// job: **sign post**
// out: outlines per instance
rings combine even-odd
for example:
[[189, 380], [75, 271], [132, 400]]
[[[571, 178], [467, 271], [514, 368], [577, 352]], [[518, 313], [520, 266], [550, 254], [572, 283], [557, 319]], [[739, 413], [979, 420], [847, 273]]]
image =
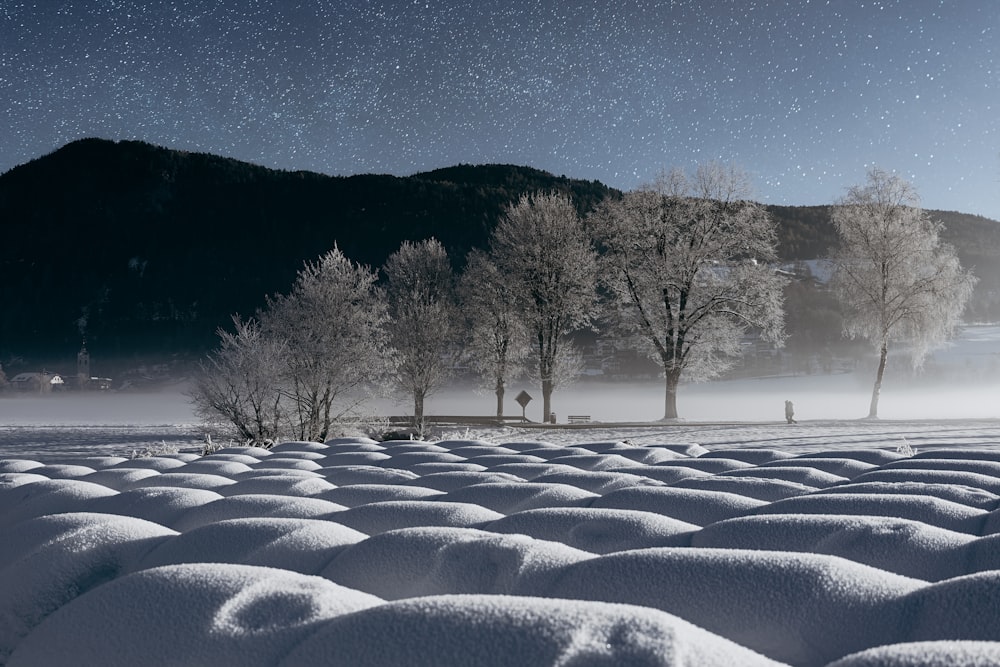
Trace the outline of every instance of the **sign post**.
[[533, 398], [525, 391], [523, 390], [515, 397], [515, 401], [522, 407], [522, 422], [527, 422], [525, 414], [525, 410], [527, 405]]

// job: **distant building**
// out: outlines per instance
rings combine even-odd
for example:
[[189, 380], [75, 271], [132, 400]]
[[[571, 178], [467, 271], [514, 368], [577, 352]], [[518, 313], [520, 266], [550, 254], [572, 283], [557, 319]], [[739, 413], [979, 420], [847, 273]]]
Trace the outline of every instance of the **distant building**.
[[32, 392], [45, 394], [50, 393], [55, 390], [60, 390], [64, 387], [65, 383], [62, 377], [58, 374], [50, 373], [46, 371], [40, 372], [30, 372], [20, 373], [10, 380], [11, 387], [18, 391], [27, 392]]
[[107, 390], [111, 389], [113, 379], [105, 377], [90, 377], [87, 388], [93, 390]]
[[81, 390], [109, 390], [112, 385], [112, 379], [105, 377], [98, 377], [91, 375], [91, 358], [86, 346], [85, 339], [77, 356], [77, 373], [75, 379], [73, 380], [74, 388]]

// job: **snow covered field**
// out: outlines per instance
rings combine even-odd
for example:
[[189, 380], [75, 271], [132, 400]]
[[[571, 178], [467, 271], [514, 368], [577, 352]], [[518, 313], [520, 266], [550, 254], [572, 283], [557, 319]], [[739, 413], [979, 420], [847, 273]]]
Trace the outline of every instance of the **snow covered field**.
[[[325, 443], [285, 443], [269, 451], [235, 446], [206, 457], [190, 452], [131, 459], [123, 454], [142, 443], [198, 447], [201, 432], [192, 424], [118, 423], [13, 425], [0, 428], [0, 662], [10, 665], [480, 665], [1000, 665], [1000, 422], [990, 420], [699, 424], [570, 430], [503, 429], [441, 433], [437, 442], [342, 439]], [[913, 457], [895, 452], [905, 443], [917, 450]]]
[[[863, 375], [738, 381], [685, 388], [680, 407], [688, 422], [628, 426], [608, 423], [586, 428], [447, 428], [427, 442], [349, 438], [320, 443], [284, 443], [269, 451], [235, 446], [206, 457], [198, 455], [205, 437], [182, 394], [95, 395], [0, 399], [0, 665], [312, 665], [389, 666], [547, 665], [569, 667], [636, 665], [834, 665], [838, 667], [1000, 665], [1000, 393], [992, 379], [998, 330], [978, 328], [943, 356], [951, 365], [983, 371], [981, 379], [950, 388], [925, 381], [886, 387], [881, 422], [851, 419], [865, 413], [868, 390]], [[656, 386], [583, 386], [557, 394], [556, 411], [618, 422], [656, 418], [661, 395]], [[436, 397], [431, 412], [488, 413], [489, 397], [455, 393]], [[778, 421], [786, 397], [795, 401], [798, 425]], [[179, 452], [132, 457], [148, 448]]]

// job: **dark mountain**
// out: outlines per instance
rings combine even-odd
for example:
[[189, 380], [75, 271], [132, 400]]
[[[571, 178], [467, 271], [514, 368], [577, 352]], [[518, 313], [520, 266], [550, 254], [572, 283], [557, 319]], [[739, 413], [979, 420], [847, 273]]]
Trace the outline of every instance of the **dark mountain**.
[[330, 177], [313, 173], [277, 171], [216, 156], [169, 150], [143, 143], [82, 139], [0, 176], [0, 361], [12, 355], [64, 357], [78, 349], [83, 335], [94, 354], [109, 356], [143, 355], [166, 350], [197, 353], [214, 344], [216, 327], [228, 324], [230, 313], [251, 314], [264, 303], [265, 295], [287, 290], [304, 261], [316, 258], [336, 243], [351, 258], [377, 267], [404, 240], [438, 237], [457, 263], [471, 247], [482, 244], [506, 206], [528, 191], [555, 190], [569, 193], [584, 211], [611, 192], [606, 186], [513, 166], [459, 166], [404, 178], [374, 175]]
[[[605, 197], [620, 194], [597, 181], [580, 181], [526, 167], [503, 165], [461, 165], [405, 177], [378, 175], [331, 177], [313, 173], [278, 171], [217, 156], [170, 150], [143, 143], [82, 139], [0, 176], [0, 362], [15, 355], [40, 360], [73, 358], [84, 335], [94, 356], [131, 358], [200, 353], [215, 344], [215, 328], [228, 324], [231, 312], [250, 315], [264, 303], [265, 295], [288, 290], [304, 261], [314, 259], [337, 244], [352, 259], [378, 267], [401, 242], [435, 236], [445, 245], [457, 268], [468, 249], [483, 245], [506, 206], [528, 192], [554, 190], [570, 194], [583, 214]], [[824, 256], [835, 238], [827, 207], [769, 207], [779, 224], [780, 254], [785, 260]], [[980, 275], [1000, 276], [1000, 224], [983, 218], [936, 212], [948, 225], [948, 238]], [[1000, 295], [1000, 279], [990, 278], [991, 290]]]
[[[928, 215], [943, 224], [942, 240], [954, 247], [963, 266], [972, 270], [979, 280], [967, 312], [967, 318], [976, 321], [1000, 321], [1000, 222], [980, 216], [949, 211], [927, 210]], [[779, 256], [786, 260], [817, 258], [827, 256], [836, 243], [836, 233], [831, 220], [832, 205], [822, 206], [767, 206], [769, 211], [779, 224]]]

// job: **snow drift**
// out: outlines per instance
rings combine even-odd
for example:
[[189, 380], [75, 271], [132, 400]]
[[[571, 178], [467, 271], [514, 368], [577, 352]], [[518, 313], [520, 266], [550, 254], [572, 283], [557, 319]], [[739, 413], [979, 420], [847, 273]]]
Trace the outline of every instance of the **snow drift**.
[[777, 448], [746, 449], [602, 442], [572, 444], [459, 440], [427, 442], [341, 439], [320, 443], [283, 443], [270, 450], [237, 446], [209, 456], [81, 457], [44, 463], [22, 457], [0, 461], [0, 665], [309, 665], [629, 665], [828, 665], [832, 667], [980, 665], [1000, 664], [1000, 450], [989, 447], [924, 452], [909, 458], [881, 449], [834, 450], [797, 455]]

